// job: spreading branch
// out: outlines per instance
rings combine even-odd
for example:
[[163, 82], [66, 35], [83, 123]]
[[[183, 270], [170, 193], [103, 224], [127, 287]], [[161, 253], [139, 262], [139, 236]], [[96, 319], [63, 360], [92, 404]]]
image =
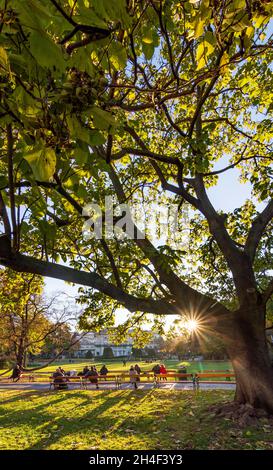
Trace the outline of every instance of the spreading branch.
[[268, 203], [264, 210], [255, 218], [249, 231], [245, 246], [245, 251], [248, 255], [253, 262], [256, 252], [257, 248], [262, 237], [265, 229], [268, 224], [273, 218], [273, 198]]

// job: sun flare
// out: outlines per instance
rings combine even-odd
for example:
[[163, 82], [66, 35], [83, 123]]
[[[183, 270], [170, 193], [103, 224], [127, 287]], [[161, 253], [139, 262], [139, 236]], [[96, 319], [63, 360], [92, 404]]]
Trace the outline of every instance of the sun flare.
[[199, 324], [200, 323], [196, 320], [194, 319], [190, 319], [185, 322], [185, 327], [189, 332], [193, 332], [198, 330]]

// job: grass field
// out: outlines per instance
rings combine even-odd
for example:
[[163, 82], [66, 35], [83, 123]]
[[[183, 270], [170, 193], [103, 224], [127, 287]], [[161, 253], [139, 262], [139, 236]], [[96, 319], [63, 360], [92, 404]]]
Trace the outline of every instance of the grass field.
[[[156, 363], [160, 363], [160, 361], [155, 362], [147, 364], [147, 363], [140, 361], [128, 361], [124, 368], [122, 361], [112, 360], [106, 360], [102, 362], [96, 362], [96, 360], [84, 359], [77, 361], [73, 361], [73, 363], [69, 363], [68, 361], [60, 361], [56, 363], [51, 364], [45, 368], [41, 369], [44, 372], [52, 371], [56, 369], [56, 367], [61, 366], [67, 371], [71, 369], [76, 369], [77, 371], [81, 371], [85, 365], [95, 365], [99, 369], [105, 363], [110, 371], [120, 370], [124, 371], [129, 370], [131, 365], [139, 364], [142, 370], [142, 371], [146, 371], [151, 370]], [[177, 370], [182, 364], [186, 365], [188, 372], [201, 372], [204, 370], [223, 370], [232, 369], [231, 363], [227, 361], [214, 361], [192, 362], [172, 360], [165, 360], [164, 363], [168, 369], [172, 369]]]
[[0, 391], [0, 449], [33, 450], [41, 449], [94, 450], [114, 449], [118, 450], [131, 449], [135, 450], [164, 449], [273, 449], [273, 427], [266, 418], [262, 419], [258, 427], [239, 428], [235, 422], [215, 416], [209, 409], [210, 405], [230, 400], [233, 393], [218, 391], [208, 391], [195, 394], [189, 391], [179, 392], [165, 390], [133, 391], [100, 391], [96, 392], [80, 391], [61, 392]]
[[[102, 365], [106, 364], [109, 371], [115, 373], [115, 371], [128, 372], [131, 365], [135, 365], [137, 363], [141, 368], [141, 372], [150, 371], [154, 365], [160, 362], [147, 363], [139, 361], [128, 361], [125, 367], [121, 361], [113, 360], [101, 362], [90, 361], [90, 359], [85, 359], [70, 363], [67, 361], [60, 361], [56, 363], [53, 363], [44, 368], [39, 369], [35, 373], [35, 382], [41, 382], [48, 381], [50, 373], [53, 373], [59, 366], [63, 367], [65, 371], [76, 369], [78, 373], [83, 370], [84, 366], [89, 365], [96, 365], [98, 372]], [[168, 370], [177, 370], [182, 364], [186, 366], [188, 373], [193, 373], [207, 371], [207, 370], [214, 371], [223, 371], [232, 370], [232, 365], [227, 361], [213, 361], [193, 362], [168, 360], [164, 362]], [[0, 377], [0, 382], [5, 381], [10, 377], [10, 373]], [[213, 380], [224, 380], [221, 378], [213, 378]], [[26, 378], [21, 380], [28, 380], [26, 374]]]

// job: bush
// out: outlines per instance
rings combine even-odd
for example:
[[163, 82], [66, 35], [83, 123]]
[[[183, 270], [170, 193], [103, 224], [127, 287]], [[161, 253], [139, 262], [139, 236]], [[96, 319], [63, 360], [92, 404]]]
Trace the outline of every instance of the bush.
[[85, 358], [88, 359], [92, 359], [94, 357], [92, 351], [90, 350], [89, 349], [86, 353]]
[[12, 362], [11, 361], [7, 359], [2, 359], [4, 360], [0, 360], [0, 369], [8, 369], [12, 366]]
[[101, 356], [105, 359], [110, 359], [114, 358], [114, 354], [112, 348], [110, 347], [105, 347], [103, 352], [103, 356]]

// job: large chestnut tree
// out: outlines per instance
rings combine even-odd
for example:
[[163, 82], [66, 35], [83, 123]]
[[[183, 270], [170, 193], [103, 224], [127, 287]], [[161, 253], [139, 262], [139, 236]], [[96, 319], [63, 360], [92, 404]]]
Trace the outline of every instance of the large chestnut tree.
[[[0, 53], [0, 127], [2, 147], [0, 161], [0, 204], [1, 220], [0, 263], [15, 270], [66, 280], [82, 286], [82, 299], [90, 302], [82, 323], [98, 316], [100, 324], [110, 323], [116, 307], [125, 307], [138, 322], [148, 313], [160, 318], [164, 315], [196, 315], [204, 329], [223, 338], [236, 374], [236, 401], [273, 411], [273, 373], [268, 354], [265, 335], [266, 310], [273, 291], [272, 270], [272, 72], [270, 67], [273, 43], [271, 33], [272, 2], [264, 0], [126, 0], [1, 0]], [[113, 196], [117, 205], [137, 200], [144, 204], [160, 200], [167, 204], [177, 204], [181, 234], [187, 224], [188, 240], [181, 249], [169, 242], [160, 247], [148, 237], [86, 239], [82, 237], [83, 207], [94, 200], [104, 209], [104, 196]], [[235, 168], [240, 172], [241, 180], [251, 182], [253, 198], [230, 214], [215, 209], [207, 190], [216, 184], [220, 175]], [[227, 199], [232, 188], [227, 187], [224, 194]], [[189, 218], [182, 216], [186, 206]]]

